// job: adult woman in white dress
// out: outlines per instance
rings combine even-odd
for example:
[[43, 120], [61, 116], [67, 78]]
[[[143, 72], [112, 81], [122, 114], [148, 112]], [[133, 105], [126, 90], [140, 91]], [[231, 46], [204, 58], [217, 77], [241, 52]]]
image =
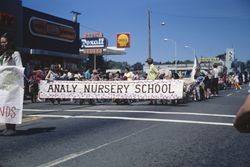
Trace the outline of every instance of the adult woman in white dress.
[[[5, 33], [2, 36], [1, 34], [0, 43], [0, 66], [18, 66], [22, 67], [22, 62], [20, 54], [16, 49], [14, 45], [13, 41], [9, 34]], [[15, 135], [16, 133], [16, 124], [5, 124], [6, 128], [1, 134], [1, 135], [8, 136]]]

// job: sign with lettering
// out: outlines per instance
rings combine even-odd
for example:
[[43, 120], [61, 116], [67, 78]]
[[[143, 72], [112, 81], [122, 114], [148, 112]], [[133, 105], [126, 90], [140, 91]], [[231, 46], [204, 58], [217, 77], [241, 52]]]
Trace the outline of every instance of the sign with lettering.
[[39, 85], [39, 98], [64, 98], [87, 99], [183, 99], [183, 80], [145, 80], [123, 81], [56, 81], [50, 82], [42, 80]]
[[102, 55], [103, 53], [103, 49], [83, 49], [83, 54], [96, 55]]
[[83, 38], [90, 38], [103, 37], [103, 33], [101, 32], [88, 32], [83, 34]]
[[22, 120], [23, 101], [24, 89], [24, 81], [23, 76], [24, 68], [22, 68], [14, 66], [0, 66], [0, 118], [0, 123], [2, 123], [21, 124]]
[[202, 63], [209, 62], [218, 62], [220, 59], [217, 57], [203, 57], [205, 58], [200, 58], [200, 62]]
[[15, 16], [8, 13], [0, 12], [0, 29], [1, 27], [12, 28], [12, 29], [16, 28], [16, 18]]
[[235, 59], [234, 56], [235, 58], [234, 53], [234, 49], [232, 48], [227, 48], [226, 51], [226, 61], [227, 61], [231, 62], [235, 60]]
[[[97, 55], [103, 55], [103, 48], [106, 48], [108, 46], [108, 42], [106, 38], [103, 37], [103, 33], [99, 32], [88, 32], [83, 34], [83, 38], [81, 40], [81, 47], [83, 51], [83, 55], [84, 54], [92, 55], [90, 54]], [[96, 47], [99, 45], [101, 47]]]
[[106, 38], [102, 37], [100, 38], [82, 38], [81, 40], [82, 44], [81, 42], [81, 48], [84, 49], [100, 48], [106, 48], [108, 44], [108, 42]]
[[69, 42], [74, 42], [74, 41], [76, 38], [76, 33], [73, 27], [66, 25], [58, 23], [44, 19], [35, 17], [31, 17], [29, 23], [29, 28], [30, 32], [32, 35], [41, 37], [59, 40]]

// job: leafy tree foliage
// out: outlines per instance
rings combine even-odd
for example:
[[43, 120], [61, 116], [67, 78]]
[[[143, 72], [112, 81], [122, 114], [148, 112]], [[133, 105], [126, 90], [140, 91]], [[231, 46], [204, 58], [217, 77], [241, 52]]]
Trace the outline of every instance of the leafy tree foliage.
[[139, 62], [138, 62], [133, 65], [132, 66], [132, 67], [134, 71], [143, 70], [143, 64]]

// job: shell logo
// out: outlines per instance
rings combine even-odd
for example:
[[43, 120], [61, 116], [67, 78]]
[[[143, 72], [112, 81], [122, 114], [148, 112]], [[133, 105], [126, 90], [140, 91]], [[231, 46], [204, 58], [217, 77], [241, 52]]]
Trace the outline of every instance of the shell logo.
[[128, 33], [123, 33], [121, 34], [117, 34], [117, 48], [129, 48], [130, 46], [130, 34]]

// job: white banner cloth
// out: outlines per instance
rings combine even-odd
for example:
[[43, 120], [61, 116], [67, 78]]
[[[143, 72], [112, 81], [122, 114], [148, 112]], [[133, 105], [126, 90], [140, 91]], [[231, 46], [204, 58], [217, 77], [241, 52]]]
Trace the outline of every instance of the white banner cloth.
[[54, 81], [50, 82], [42, 80], [39, 85], [39, 98], [64, 98], [87, 99], [183, 99], [183, 80], [145, 80], [123, 81]]
[[23, 99], [24, 91], [24, 79], [23, 75], [24, 71], [24, 68], [15, 66], [0, 66], [0, 123], [2, 123], [21, 124], [22, 122]]

